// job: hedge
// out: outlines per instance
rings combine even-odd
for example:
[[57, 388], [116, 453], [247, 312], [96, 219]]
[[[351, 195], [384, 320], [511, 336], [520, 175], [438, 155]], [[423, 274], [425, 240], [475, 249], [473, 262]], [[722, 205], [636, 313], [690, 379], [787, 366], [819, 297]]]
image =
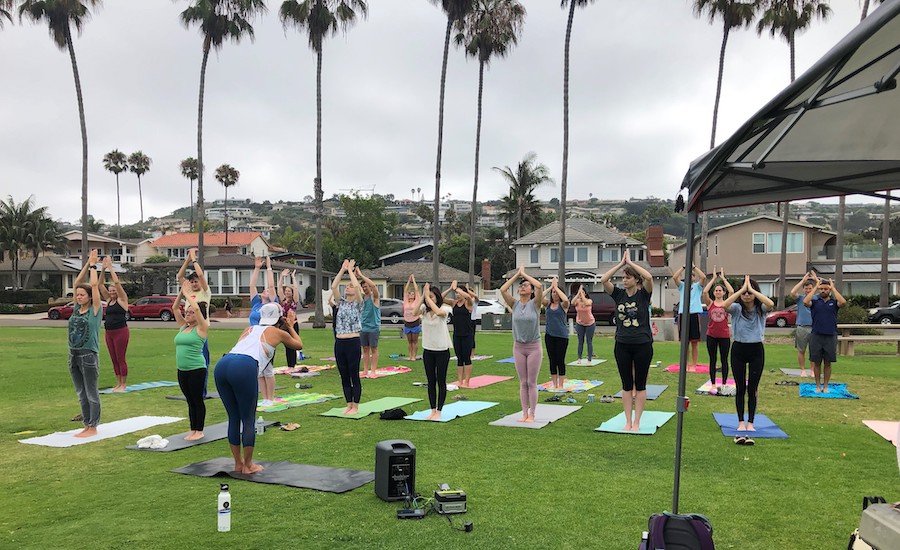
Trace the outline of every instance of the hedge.
[[47, 304], [51, 297], [51, 292], [46, 289], [28, 289], [26, 290], [6, 290], [0, 291], [0, 303], [7, 304]]
[[[215, 297], [211, 299], [211, 305], [215, 306], [215, 307], [224, 309], [225, 305], [225, 297]], [[233, 308], [239, 308], [243, 306], [243, 299], [240, 297], [228, 297], [230, 300]]]
[[29, 314], [47, 312], [52, 306], [49, 304], [31, 304], [23, 305], [4, 303], [0, 303], [0, 314]]

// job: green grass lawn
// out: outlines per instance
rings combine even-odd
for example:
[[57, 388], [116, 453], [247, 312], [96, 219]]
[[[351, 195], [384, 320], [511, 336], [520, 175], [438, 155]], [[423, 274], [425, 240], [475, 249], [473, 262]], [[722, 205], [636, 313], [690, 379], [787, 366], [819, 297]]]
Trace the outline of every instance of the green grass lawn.
[[[421, 521], [397, 521], [394, 514], [400, 503], [385, 503], [374, 495], [374, 483], [341, 495], [227, 479], [235, 506], [231, 533], [216, 533], [216, 499], [220, 480], [173, 474], [170, 469], [229, 454], [225, 440], [170, 453], [134, 452], [123, 448], [148, 434], [171, 435], [189, 430], [187, 421], [65, 449], [18, 444], [16, 432], [33, 430], [37, 436], [79, 427], [68, 420], [80, 410], [67, 370], [64, 328], [4, 328], [0, 335], [2, 353], [0, 419], [2, 517], [0, 521], [0, 548], [208, 548], [234, 545], [243, 548], [590, 548], [635, 548], [650, 514], [672, 508], [673, 462], [676, 425], [674, 418], [652, 437], [597, 433], [592, 430], [622, 411], [621, 402], [584, 404], [581, 410], [540, 430], [493, 427], [488, 422], [520, 410], [516, 380], [460, 392], [475, 400], [497, 401], [501, 405], [448, 423], [381, 421], [376, 414], [358, 421], [316, 416], [343, 403], [339, 400], [262, 415], [267, 419], [301, 424], [295, 432], [271, 430], [257, 439], [256, 458], [373, 471], [375, 445], [385, 439], [408, 439], [417, 447], [417, 491], [427, 496], [442, 481], [467, 492], [469, 512], [453, 521], [475, 523], [472, 534], [451, 530], [444, 518], [432, 515]], [[791, 439], [757, 439], [755, 447], [739, 447], [720, 433], [711, 412], [734, 412], [733, 398], [692, 395], [707, 375], [689, 374], [690, 411], [685, 415], [680, 510], [704, 513], [711, 519], [719, 549], [843, 548], [859, 520], [862, 495], [900, 499], [895, 448], [861, 423], [863, 419], [900, 420], [900, 364], [895, 356], [840, 357], [833, 380], [847, 383], [860, 400], [799, 399], [797, 388], [774, 385], [783, 378], [777, 367], [796, 367], [796, 353], [789, 345], [773, 344], [766, 347], [767, 363], [759, 394], [760, 411], [780, 425]], [[172, 329], [132, 329], [129, 351], [129, 383], [176, 379]], [[180, 392], [176, 386], [102, 397], [104, 422], [140, 415], [187, 416], [186, 404], [163, 397]], [[363, 382], [363, 401], [385, 396], [422, 397], [407, 412], [428, 408], [425, 389], [411, 384], [425, 379], [420, 362], [410, 373]], [[568, 377], [605, 380], [595, 395], [615, 393], [620, 387], [610, 337], [596, 338], [595, 351], [609, 362], [596, 367], [570, 367]], [[476, 362], [475, 374], [515, 375], [513, 365], [494, 362], [511, 354], [511, 335], [478, 333], [478, 353], [495, 355], [493, 360]], [[301, 330], [306, 354], [318, 358], [332, 356], [331, 330]], [[651, 370], [650, 382], [670, 386], [648, 409], [674, 411], [678, 375]], [[230, 349], [240, 332], [215, 328], [209, 337], [214, 359]], [[341, 394], [338, 372], [332, 370], [307, 380], [316, 392]], [[388, 354], [406, 352], [405, 340], [382, 338], [380, 365], [400, 364]], [[674, 363], [679, 353], [676, 343], [655, 345], [654, 362]], [[106, 348], [101, 350], [101, 387], [115, 384]], [[208, 401], [208, 425], [227, 418], [219, 400]], [[296, 392], [292, 379], [278, 375], [279, 395]], [[545, 359], [541, 382], [550, 378]], [[574, 338], [568, 356], [574, 359]]]

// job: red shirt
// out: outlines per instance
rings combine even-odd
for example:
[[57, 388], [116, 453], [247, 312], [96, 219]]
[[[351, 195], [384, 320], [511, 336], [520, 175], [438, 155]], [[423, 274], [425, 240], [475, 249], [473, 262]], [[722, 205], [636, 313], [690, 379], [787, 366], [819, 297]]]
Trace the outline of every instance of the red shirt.
[[730, 330], [728, 322], [728, 314], [724, 308], [716, 305], [713, 301], [708, 307], [708, 324], [707, 335], [716, 338], [730, 338]]

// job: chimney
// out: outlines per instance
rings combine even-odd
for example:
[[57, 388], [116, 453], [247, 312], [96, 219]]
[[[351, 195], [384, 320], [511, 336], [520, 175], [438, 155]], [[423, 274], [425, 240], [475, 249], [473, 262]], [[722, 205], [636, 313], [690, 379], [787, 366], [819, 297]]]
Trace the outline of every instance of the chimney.
[[491, 282], [491, 263], [489, 259], [485, 258], [482, 261], [481, 278], [482, 276], [482, 290], [490, 290]]
[[665, 260], [663, 246], [663, 229], [661, 225], [650, 225], [647, 230], [647, 245], [649, 256], [649, 263], [650, 267], [665, 267]]

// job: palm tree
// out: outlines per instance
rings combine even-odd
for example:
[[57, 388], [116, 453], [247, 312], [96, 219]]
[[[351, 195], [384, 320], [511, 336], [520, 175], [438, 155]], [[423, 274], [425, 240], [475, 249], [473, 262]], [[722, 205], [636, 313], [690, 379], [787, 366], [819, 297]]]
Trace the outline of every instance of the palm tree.
[[[477, 206], [477, 197], [479, 174], [480, 141], [482, 117], [482, 104], [484, 77], [484, 70], [493, 56], [503, 57], [507, 54], [510, 47], [516, 44], [523, 27], [526, 10], [517, 0], [477, 0], [473, 11], [457, 23], [460, 32], [455, 37], [456, 45], [464, 45], [467, 56], [477, 57], [479, 64], [479, 71], [475, 155], [475, 170], [472, 203], [473, 222]], [[469, 282], [474, 288], [475, 254], [475, 223], [470, 223], [469, 278]]]
[[4, 17], [12, 23], [12, 18], [9, 10], [12, 9], [12, 0], [0, 0], [0, 28], [3, 28], [3, 19]]
[[37, 260], [41, 253], [47, 250], [58, 250], [66, 248], [66, 243], [58, 224], [46, 215], [46, 207], [42, 207], [32, 212], [29, 220], [28, 229], [24, 241], [26, 249], [30, 251], [33, 259], [26, 274], [22, 288], [28, 288], [30, 278]]
[[568, 4], [569, 10], [566, 32], [564, 53], [563, 128], [563, 150], [559, 216], [560, 222], [560, 248], [562, 252], [559, 256], [558, 279], [560, 285], [564, 285], [565, 277], [565, 249], [566, 243], [565, 230], [567, 190], [569, 138], [569, 73], [570, 47], [572, 26], [576, 7], [585, 7], [595, 0], [561, 0], [561, 7], [565, 8]]
[[128, 169], [127, 159], [125, 154], [116, 149], [104, 155], [103, 160], [104, 169], [115, 174], [116, 180], [117, 202], [117, 238], [120, 238], [121, 221], [120, 214], [120, 199], [119, 174]]
[[[790, 77], [792, 83], [795, 79], [795, 34], [805, 31], [815, 18], [825, 20], [831, 15], [831, 9], [828, 5], [826, 0], [764, 0], [764, 9], [761, 17], [757, 24], [757, 32], [761, 35], [767, 28], [772, 36], [779, 35], [788, 43], [790, 54]], [[789, 219], [789, 202], [784, 202], [784, 208], [781, 241], [781, 252], [779, 278], [776, 304], [779, 308], [783, 308], [785, 287], [787, 242]]]
[[494, 167], [493, 169], [502, 175], [509, 185], [510, 189], [506, 196], [502, 197], [502, 217], [506, 220], [508, 232], [511, 236], [513, 228], [517, 239], [521, 238], [523, 231], [536, 229], [535, 224], [539, 223], [542, 210], [540, 205], [533, 193], [536, 188], [547, 183], [554, 184], [553, 180], [549, 175], [549, 169], [543, 164], [536, 164], [536, 156], [535, 152], [529, 152], [518, 164], [515, 171], [508, 166], [502, 168]]
[[474, 0], [429, 0], [435, 4], [439, 4], [447, 17], [441, 72], [437, 146], [435, 178], [433, 236], [433, 247], [432, 284], [439, 285], [439, 251], [440, 229], [440, 193], [444, 104], [447, 64], [452, 28], [457, 22], [462, 20], [473, 8]]
[[138, 180], [140, 211], [140, 221], [143, 225], [144, 218], [143, 211], [142, 197], [141, 178], [145, 173], [149, 171], [152, 160], [145, 154], [141, 151], [138, 151], [129, 155], [128, 160], [129, 168], [132, 173], [136, 174]]
[[[11, 263], [13, 287], [18, 288], [23, 288], [19, 266], [20, 259], [30, 250], [36, 258], [46, 247], [44, 243], [49, 241], [55, 243], [58, 239], [59, 231], [54, 222], [47, 217], [47, 207], [33, 208], [34, 200], [33, 196], [17, 204], [11, 196], [5, 201], [0, 201], [0, 262], [8, 257]], [[35, 263], [32, 263], [29, 274]]]
[[82, 207], [82, 261], [86, 262], [88, 258], [87, 220], [88, 214], [88, 143], [83, 98], [71, 30], [73, 25], [79, 35], [85, 22], [90, 16], [89, 6], [94, 7], [100, 5], [100, 0], [22, 0], [19, 10], [19, 18], [28, 17], [33, 23], [46, 23], [52, 40], [59, 49], [68, 51], [73, 69], [82, 141], [82, 191], [81, 199]]
[[190, 225], [191, 231], [193, 231], [194, 223], [194, 198], [193, 185], [194, 181], [198, 179], [200, 170], [199, 169], [199, 165], [196, 159], [192, 157], [189, 157], [180, 162], [180, 167], [182, 176], [190, 180]]
[[204, 232], [205, 218], [203, 194], [203, 174], [202, 131], [206, 68], [210, 49], [221, 50], [226, 38], [238, 44], [246, 35], [253, 41], [254, 31], [249, 19], [266, 11], [264, 0], [192, 0], [192, 5], [180, 14], [181, 23], [188, 29], [193, 25], [199, 26], [203, 39], [199, 91], [197, 137], [198, 152], [197, 161], [199, 169], [197, 173], [198, 203], [198, 261], [202, 266], [204, 262]]
[[224, 219], [225, 237], [225, 244], [228, 245], [228, 217], [227, 194], [228, 188], [237, 184], [240, 177], [240, 172], [228, 164], [223, 164], [216, 169], [215, 174], [215, 179], [225, 188], [225, 215]]
[[322, 177], [322, 141], [321, 137], [322, 121], [322, 103], [321, 82], [324, 39], [341, 31], [346, 32], [357, 20], [357, 12], [364, 18], [368, 12], [367, 3], [363, 0], [287, 0], [282, 3], [280, 10], [280, 18], [284, 27], [292, 26], [307, 32], [310, 47], [315, 52], [317, 61], [316, 72], [316, 101], [317, 117], [316, 140], [316, 177], [314, 181], [314, 192], [316, 204], [316, 271], [315, 291], [316, 291], [314, 328], [325, 328], [321, 296], [322, 286], [322, 219], [324, 215]]

